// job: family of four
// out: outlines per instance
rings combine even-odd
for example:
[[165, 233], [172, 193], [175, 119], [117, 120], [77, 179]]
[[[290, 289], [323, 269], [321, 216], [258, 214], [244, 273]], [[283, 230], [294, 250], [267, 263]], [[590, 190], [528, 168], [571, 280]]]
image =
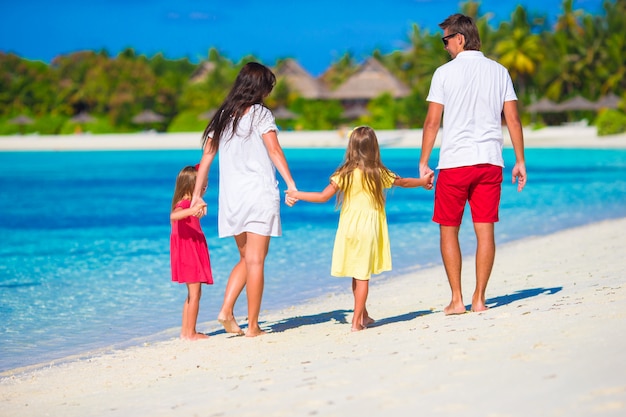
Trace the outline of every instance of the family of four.
[[[370, 275], [391, 270], [391, 257], [385, 208], [385, 190], [393, 186], [435, 188], [433, 221], [439, 224], [441, 252], [452, 295], [450, 303], [444, 308], [445, 315], [466, 313], [461, 288], [462, 259], [458, 236], [465, 205], [469, 202], [477, 241], [476, 258], [476, 284], [471, 303], [471, 311], [486, 311], [485, 292], [495, 258], [494, 224], [498, 218], [504, 163], [502, 155], [502, 116], [506, 123], [515, 153], [512, 180], [520, 192], [527, 183], [522, 128], [517, 109], [517, 99], [510, 76], [505, 67], [482, 55], [478, 28], [470, 17], [455, 13], [439, 25], [444, 30], [442, 41], [452, 60], [435, 70], [427, 99], [429, 106], [424, 125], [418, 178], [401, 178], [383, 164], [375, 131], [367, 126], [357, 127], [350, 135], [343, 163], [331, 174], [328, 186], [320, 192], [298, 191], [277, 136], [277, 127], [272, 113], [263, 103], [277, 81], [270, 69], [258, 63], [248, 63], [241, 70], [230, 92], [203, 133], [203, 154], [199, 165], [186, 167], [178, 174], [172, 204], [171, 263], [173, 281], [187, 284], [188, 294], [183, 308], [181, 338], [198, 339], [209, 337], [195, 330], [202, 284], [213, 283], [208, 248], [198, 219], [207, 213], [203, 198], [210, 166], [219, 152], [218, 233], [220, 237], [233, 236], [240, 256], [229, 276], [218, 320], [229, 333], [244, 334], [234, 318], [234, 304], [245, 286], [248, 306], [248, 326], [246, 336], [253, 337], [264, 333], [258, 323], [264, 284], [264, 266], [271, 236], [281, 236], [280, 208], [281, 196], [274, 173], [277, 169], [287, 186], [285, 201], [290, 207], [300, 200], [322, 204], [335, 196], [341, 208], [332, 257], [331, 276], [352, 278], [354, 309], [351, 331], [360, 331], [373, 323], [366, 306]], [[434, 174], [428, 163], [439, 129], [443, 127], [436, 185]]]

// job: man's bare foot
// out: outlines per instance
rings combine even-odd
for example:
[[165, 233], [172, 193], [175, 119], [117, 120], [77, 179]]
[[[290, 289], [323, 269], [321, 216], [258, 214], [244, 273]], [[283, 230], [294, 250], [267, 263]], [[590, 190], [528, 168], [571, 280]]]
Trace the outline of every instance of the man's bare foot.
[[446, 307], [445, 307], [443, 311], [445, 315], [455, 315], [464, 314], [467, 312], [464, 305], [462, 304], [458, 305], [454, 305], [451, 303]]
[[473, 312], [480, 312], [485, 311], [489, 309], [485, 304], [479, 303], [481, 304], [472, 305], [471, 310]]
[[234, 317], [227, 318], [218, 316], [218, 322], [223, 326], [226, 331], [226, 332], [236, 334], [242, 335], [244, 333], [238, 325]]

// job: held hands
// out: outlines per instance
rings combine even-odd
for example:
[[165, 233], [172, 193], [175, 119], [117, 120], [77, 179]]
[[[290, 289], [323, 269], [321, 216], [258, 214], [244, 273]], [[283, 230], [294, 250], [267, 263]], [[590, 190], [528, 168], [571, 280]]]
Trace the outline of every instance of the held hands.
[[434, 172], [431, 168], [426, 165], [420, 165], [419, 169], [420, 173], [420, 178], [424, 178], [428, 181], [427, 182], [423, 187], [428, 190], [432, 190], [434, 186]]
[[297, 194], [297, 189], [289, 189], [285, 191], [286, 195], [285, 198], [285, 202], [290, 208], [298, 202], [298, 200], [295, 196], [296, 192]]
[[422, 176], [426, 181], [426, 183], [422, 187], [428, 190], [432, 190], [434, 185], [434, 171], [430, 170], [431, 171]]
[[204, 216], [206, 214], [207, 210], [207, 205], [206, 204], [202, 205], [199, 205], [191, 208], [196, 209], [196, 212], [192, 215], [198, 218], [200, 218]]
[[195, 208], [197, 205], [198, 211], [193, 215], [199, 218], [203, 217], [207, 212], [207, 205], [201, 197], [193, 197], [191, 203], [190, 208]]

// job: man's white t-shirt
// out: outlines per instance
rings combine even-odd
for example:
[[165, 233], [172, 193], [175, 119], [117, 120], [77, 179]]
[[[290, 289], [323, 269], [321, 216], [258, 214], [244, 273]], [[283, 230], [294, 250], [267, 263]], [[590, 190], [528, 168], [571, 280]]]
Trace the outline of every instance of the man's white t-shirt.
[[433, 75], [427, 101], [442, 104], [444, 108], [442, 137], [438, 169], [485, 164], [504, 166], [502, 155], [503, 138], [502, 131], [502, 113], [504, 102], [517, 100], [510, 76], [506, 68], [497, 62], [487, 58], [479, 51], [462, 51], [454, 59], [438, 68]]

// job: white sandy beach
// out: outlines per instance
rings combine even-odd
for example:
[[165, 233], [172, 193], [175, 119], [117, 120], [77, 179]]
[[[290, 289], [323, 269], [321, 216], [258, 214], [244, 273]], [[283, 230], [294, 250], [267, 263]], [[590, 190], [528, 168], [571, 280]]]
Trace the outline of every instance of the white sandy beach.
[[[261, 311], [261, 324], [269, 334], [252, 339], [224, 334], [217, 322], [203, 322], [198, 329], [212, 335], [207, 341], [187, 342], [177, 339], [173, 330], [166, 341], [141, 343], [125, 349], [106, 349], [58, 362], [0, 373], [0, 417], [57, 416], [311, 416], [626, 416], [626, 338], [623, 334], [626, 322], [626, 217], [499, 246], [488, 294], [489, 311], [448, 317], [441, 311], [450, 299], [444, 268], [440, 266], [373, 283], [368, 300], [368, 312], [378, 320], [375, 326], [359, 333], [350, 333], [352, 297], [348, 290], [280, 311]], [[200, 134], [115, 136], [25, 137], [0, 138], [0, 150], [133, 149], [196, 149]], [[626, 148], [626, 135], [599, 138], [586, 127], [566, 127], [526, 133], [527, 147]], [[338, 132], [284, 132], [279, 136], [284, 146], [346, 146]], [[421, 131], [396, 131], [379, 133], [394, 146], [419, 146]], [[467, 304], [473, 289], [473, 259], [465, 258], [464, 289]]]
[[[262, 312], [262, 325], [270, 333], [254, 339], [223, 334], [216, 323], [205, 323], [198, 328], [213, 335], [207, 341], [185, 342], [175, 338], [138, 347], [96, 353], [89, 357], [39, 368], [5, 373], [0, 381], [0, 406], [2, 416], [308, 416], [405, 416], [623, 416], [626, 411], [626, 339], [623, 334], [626, 317], [626, 258], [626, 218], [564, 231], [548, 236], [531, 238], [501, 246], [488, 291], [490, 311], [447, 317], [440, 311], [450, 297], [443, 268], [436, 267], [372, 285], [367, 310], [379, 320], [376, 326], [359, 333], [350, 333], [351, 296], [347, 291], [282, 311]], [[469, 265], [464, 276], [466, 300], [470, 299], [473, 280]]]
[[[110, 134], [94, 135], [90, 134], [70, 135], [48, 135], [0, 136], [0, 151], [27, 151], [100, 150], [180, 149], [201, 149], [201, 131], [192, 133], [174, 133], [166, 134], [154, 133]], [[526, 147], [625, 148], [626, 148], [626, 134], [598, 137], [594, 126], [574, 125], [570, 126], [548, 127], [537, 130], [526, 129], [524, 132]], [[347, 131], [331, 130], [333, 131], [285, 131], [279, 133], [279, 140], [284, 148], [316, 147], [325, 147], [344, 148], [347, 143]], [[381, 131], [376, 131], [382, 146], [395, 147], [421, 147], [421, 129]], [[505, 146], [510, 146], [510, 140], [505, 129]]]

